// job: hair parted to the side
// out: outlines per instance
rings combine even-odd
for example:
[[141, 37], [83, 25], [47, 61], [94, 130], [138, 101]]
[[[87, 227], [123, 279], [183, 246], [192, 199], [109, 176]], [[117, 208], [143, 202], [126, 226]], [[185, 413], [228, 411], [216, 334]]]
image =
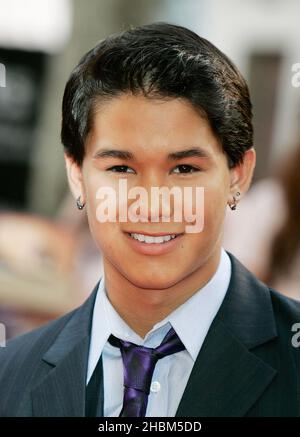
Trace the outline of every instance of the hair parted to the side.
[[208, 41], [187, 28], [177, 25], [161, 22], [136, 27], [108, 37], [84, 55], [73, 71], [66, 85], [63, 99], [61, 139], [67, 154], [81, 166], [84, 156], [84, 146], [86, 138], [92, 127], [93, 115], [96, 106], [124, 93], [141, 94], [149, 98], [183, 98], [189, 101], [201, 114], [206, 116], [227, 157], [230, 168], [242, 162], [244, 153], [253, 146], [252, 107], [246, 82], [238, 70], [228, 57]]

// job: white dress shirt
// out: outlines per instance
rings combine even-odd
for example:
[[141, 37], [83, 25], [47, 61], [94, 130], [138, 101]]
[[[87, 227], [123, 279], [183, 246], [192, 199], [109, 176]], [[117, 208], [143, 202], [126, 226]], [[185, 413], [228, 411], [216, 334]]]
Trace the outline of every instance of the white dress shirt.
[[174, 417], [180, 402], [194, 364], [211, 324], [217, 313], [222, 303], [227, 291], [231, 275], [231, 260], [223, 248], [220, 261], [217, 270], [209, 282], [163, 320], [153, 326], [143, 339], [129, 327], [116, 311], [109, 301], [105, 287], [105, 275], [101, 278], [94, 307], [92, 324], [91, 339], [88, 362], [87, 383], [88, 383], [102, 353], [103, 363], [104, 399], [104, 417], [115, 417], [119, 415], [123, 402], [123, 365], [120, 350], [107, 342], [110, 333], [123, 340], [129, 341], [139, 345], [155, 348], [161, 343], [168, 330], [173, 327], [186, 349], [160, 359], [157, 363], [153, 374], [146, 414], [147, 417]]

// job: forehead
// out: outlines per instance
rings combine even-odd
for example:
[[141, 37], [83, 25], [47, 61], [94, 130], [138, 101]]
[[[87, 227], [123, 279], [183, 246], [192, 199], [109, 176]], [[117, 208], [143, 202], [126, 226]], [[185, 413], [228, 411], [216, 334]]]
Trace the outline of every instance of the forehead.
[[220, 146], [219, 141], [213, 132], [207, 119], [185, 99], [152, 99], [142, 96], [136, 96], [124, 94], [96, 107], [93, 117], [92, 128], [87, 143], [88, 148], [93, 151], [97, 148], [110, 146], [116, 144], [122, 148], [133, 151], [135, 155], [139, 153], [168, 153], [172, 150], [190, 146], [197, 146], [212, 152], [220, 152]]

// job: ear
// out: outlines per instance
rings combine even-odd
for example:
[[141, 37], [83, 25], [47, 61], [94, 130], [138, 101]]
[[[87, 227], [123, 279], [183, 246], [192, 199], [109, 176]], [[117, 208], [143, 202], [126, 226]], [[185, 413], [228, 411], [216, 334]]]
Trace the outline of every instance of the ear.
[[253, 175], [254, 170], [256, 161], [256, 153], [253, 147], [245, 152], [243, 159], [243, 162], [237, 165], [230, 170], [230, 191], [228, 201], [230, 203], [232, 203], [233, 198], [239, 191], [238, 199], [240, 199], [248, 190], [250, 186]]
[[65, 153], [64, 155], [65, 161], [68, 180], [71, 192], [76, 200], [79, 196], [81, 196], [81, 200], [84, 204], [85, 202], [85, 194], [82, 175], [82, 170], [79, 164], [78, 164], [70, 157]]

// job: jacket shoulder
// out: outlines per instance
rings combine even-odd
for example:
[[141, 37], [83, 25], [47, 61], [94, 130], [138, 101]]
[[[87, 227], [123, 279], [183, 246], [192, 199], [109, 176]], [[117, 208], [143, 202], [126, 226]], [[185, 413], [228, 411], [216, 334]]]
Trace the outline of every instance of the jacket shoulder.
[[291, 323], [300, 322], [300, 301], [290, 298], [275, 290], [271, 288], [269, 288], [271, 298], [273, 306], [275, 317], [284, 323]]
[[270, 292], [275, 320], [279, 339], [279, 346], [283, 361], [289, 357], [294, 363], [296, 369], [300, 370], [300, 301], [298, 301], [283, 295], [276, 290], [270, 289]]
[[55, 353], [59, 355], [65, 354], [70, 348], [74, 348], [77, 343], [89, 334], [91, 315], [97, 290], [97, 285], [90, 297], [79, 307], [57, 319], [37, 329], [8, 341], [7, 346], [0, 349], [0, 417], [21, 415], [30, 416], [32, 407], [30, 394], [35, 387], [51, 372], [55, 364], [49, 358], [49, 353]]
[[59, 318], [44, 325], [34, 330], [11, 339], [7, 342], [6, 346], [0, 348], [0, 387], [4, 377], [6, 377], [8, 372], [12, 373], [18, 366], [26, 364], [27, 361], [40, 360], [43, 355], [63, 328], [73, 316], [73, 314], [79, 309], [75, 309]]

